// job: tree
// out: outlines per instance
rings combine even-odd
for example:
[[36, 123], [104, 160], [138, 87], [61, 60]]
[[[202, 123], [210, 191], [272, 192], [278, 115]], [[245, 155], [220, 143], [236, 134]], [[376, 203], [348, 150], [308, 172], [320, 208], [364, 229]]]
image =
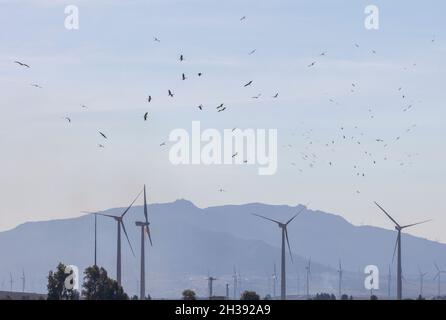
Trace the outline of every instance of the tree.
[[264, 300], [272, 300], [272, 298], [270, 294], [267, 294], [264, 298]]
[[79, 293], [74, 288], [70, 288], [70, 286], [67, 286], [65, 283], [69, 275], [70, 277], [74, 271], [71, 271], [71, 273], [66, 273], [67, 267], [63, 263], [59, 263], [55, 271], [50, 270], [48, 277], [48, 281], [47, 288], [48, 292], [47, 297], [48, 300], [79, 300]]
[[349, 300], [349, 299], [348, 295], [344, 294], [342, 294], [341, 299], [342, 300]]
[[183, 298], [181, 299], [186, 300], [196, 300], [196, 294], [193, 290], [189, 289], [187, 289], [182, 292], [182, 294]]
[[312, 299], [315, 300], [336, 300], [336, 298], [333, 294], [325, 293], [319, 293]]
[[375, 295], [371, 295], [370, 300], [378, 300], [378, 297]]
[[82, 295], [88, 300], [127, 300], [129, 299], [128, 295], [124, 292], [123, 288], [114, 280], [108, 277], [107, 271], [103, 268], [95, 265], [87, 268], [84, 272], [84, 281]]
[[241, 300], [260, 300], [260, 296], [254, 291], [244, 291], [241, 296]]

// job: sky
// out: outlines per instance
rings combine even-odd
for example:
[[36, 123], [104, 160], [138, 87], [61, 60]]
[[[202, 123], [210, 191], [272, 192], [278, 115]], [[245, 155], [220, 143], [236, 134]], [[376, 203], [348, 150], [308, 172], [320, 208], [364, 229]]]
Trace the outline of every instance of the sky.
[[[0, 230], [7, 230], [23, 222], [79, 216], [83, 210], [101, 210], [128, 205], [144, 184], [148, 186], [149, 202], [166, 202], [185, 197], [201, 207], [254, 202], [295, 205], [308, 203], [310, 208], [338, 214], [357, 225], [367, 224], [390, 228], [394, 227], [372, 202], [377, 201], [404, 225], [430, 218], [434, 221], [409, 230], [414, 235], [445, 242], [446, 206], [443, 201], [446, 160], [443, 137], [446, 130], [444, 79], [446, 75], [444, 1], [325, 1], [267, 0], [221, 1], [200, 0], [176, 1], [22, 1], [0, 0], [0, 109], [0, 190], [2, 202], [0, 209]], [[271, 176], [259, 176], [256, 166], [232, 165], [172, 165], [169, 160], [170, 143], [160, 146], [175, 128], [190, 130], [193, 120], [201, 121], [202, 128], [229, 129], [233, 128], [278, 129], [278, 172]], [[375, 4], [380, 10], [380, 29], [368, 31], [364, 26], [365, 6]], [[79, 30], [67, 30], [64, 25], [66, 5], [76, 5], [79, 9]], [[218, 114], [214, 108], [223, 102], [228, 109]], [[27, 63], [31, 68], [20, 67], [15, 60]], [[175, 92], [174, 99], [167, 96], [168, 88]], [[242, 86], [250, 80], [254, 83], [248, 88]], [[108, 140], [101, 138], [99, 131], [106, 133]], [[189, 78], [185, 81], [180, 80], [183, 72]], [[43, 89], [32, 87], [31, 83], [38, 83]], [[148, 111], [149, 121], [142, 121]], [[181, 53], [186, 61], [178, 61]], [[250, 98], [261, 93], [260, 99]]]

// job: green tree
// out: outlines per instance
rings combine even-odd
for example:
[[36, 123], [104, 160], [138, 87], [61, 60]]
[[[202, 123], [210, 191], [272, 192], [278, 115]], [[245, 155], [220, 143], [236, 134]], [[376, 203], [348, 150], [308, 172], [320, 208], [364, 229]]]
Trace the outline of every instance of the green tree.
[[241, 300], [260, 300], [260, 296], [254, 291], [244, 291], [241, 296]]
[[79, 294], [74, 288], [70, 288], [66, 286], [65, 282], [68, 276], [69, 276], [73, 273], [66, 273], [66, 267], [63, 263], [59, 263], [55, 271], [49, 271], [47, 289], [48, 293], [47, 294], [47, 300], [75, 300], [79, 299]]
[[341, 300], [349, 300], [349, 299], [348, 295], [344, 294], [341, 296]]
[[189, 289], [187, 289], [182, 292], [182, 294], [183, 298], [181, 299], [186, 300], [196, 300], [196, 294], [193, 290]]
[[85, 269], [84, 274], [84, 281], [82, 295], [88, 300], [127, 300], [129, 299], [128, 295], [124, 292], [123, 288], [114, 280], [108, 277], [107, 271], [103, 267], [99, 268], [98, 266], [92, 266]]
[[333, 294], [323, 293], [319, 293], [312, 299], [315, 300], [336, 300], [336, 298]]

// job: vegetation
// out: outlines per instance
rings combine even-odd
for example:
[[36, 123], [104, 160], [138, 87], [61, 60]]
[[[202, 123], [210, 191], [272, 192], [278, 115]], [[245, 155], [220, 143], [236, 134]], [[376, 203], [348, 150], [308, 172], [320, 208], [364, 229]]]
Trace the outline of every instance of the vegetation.
[[128, 295], [124, 292], [123, 288], [114, 280], [108, 277], [107, 271], [103, 267], [99, 268], [98, 266], [92, 266], [87, 268], [84, 272], [84, 281], [82, 295], [88, 300], [127, 300], [129, 299]]
[[48, 292], [47, 297], [48, 300], [79, 300], [79, 293], [74, 289], [70, 289], [65, 283], [66, 279], [72, 274], [65, 274], [66, 267], [63, 263], [59, 263], [55, 271], [50, 271], [48, 277], [48, 281], [47, 288]]
[[312, 299], [315, 300], [336, 300], [336, 298], [334, 294], [324, 293], [319, 293]]
[[244, 291], [241, 296], [241, 300], [260, 300], [260, 296], [254, 291]]
[[184, 300], [196, 300], [196, 294], [193, 290], [189, 289], [187, 289], [182, 292], [183, 301]]

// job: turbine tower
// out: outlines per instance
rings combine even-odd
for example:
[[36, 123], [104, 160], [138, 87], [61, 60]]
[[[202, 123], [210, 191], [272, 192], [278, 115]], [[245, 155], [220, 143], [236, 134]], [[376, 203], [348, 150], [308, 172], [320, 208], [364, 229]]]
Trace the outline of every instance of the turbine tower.
[[208, 280], [209, 299], [210, 300], [212, 298], [213, 294], [213, 282], [217, 280], [218, 280], [218, 279], [211, 276], [208, 276], [207, 280]]
[[145, 232], [149, 240], [151, 246], [153, 245], [152, 242], [149, 225], [147, 207], [146, 191], [146, 187], [144, 184], [144, 213], [145, 221], [141, 222], [139, 221], [135, 222], [136, 226], [141, 227], [141, 259], [140, 282], [140, 300], [145, 300]]
[[437, 271], [437, 272], [433, 280], [438, 279], [438, 297], [442, 296], [441, 295], [441, 275], [442, 273], [446, 273], [446, 271], [442, 270], [438, 267], [437, 263], [434, 263], [435, 267]]
[[339, 260], [339, 267], [338, 271], [339, 277], [339, 282], [338, 287], [339, 285], [338, 289], [339, 291], [338, 295], [339, 293], [339, 299], [341, 298], [342, 294], [342, 283], [343, 275], [343, 271], [341, 263], [341, 260]]
[[296, 217], [298, 215], [306, 208], [304, 206], [300, 211], [285, 223], [280, 222], [257, 214], [252, 214], [263, 219], [265, 219], [278, 224], [278, 225], [281, 230], [282, 235], [281, 258], [281, 300], [286, 300], [286, 271], [285, 267], [286, 262], [285, 257], [285, 239], [287, 241], [290, 257], [292, 263], [293, 260], [289, 241], [287, 227]]
[[141, 191], [125, 211], [119, 216], [110, 215], [101, 213], [98, 213], [99, 215], [112, 218], [117, 222], [117, 269], [116, 267], [117, 273], [117, 282], [121, 287], [121, 228], [123, 230], [131, 250], [133, 255], [135, 256], [135, 255], [126, 231], [123, 219], [124, 217], [139, 197], [143, 191]]
[[308, 299], [310, 296], [310, 284], [311, 266], [311, 256], [310, 258], [306, 267], [305, 266], [306, 272], [306, 293]]
[[98, 213], [96, 212], [82, 211], [82, 213], [86, 213], [89, 214], [94, 215], [94, 266], [97, 266], [97, 217]]
[[391, 297], [391, 268], [389, 264], [388, 277], [388, 285], [387, 290], [388, 288], [388, 299], [392, 298]]
[[273, 284], [273, 293], [275, 299], [277, 295], [276, 293], [278, 292], [276, 292], [277, 280], [276, 263], [274, 263], [274, 272], [272, 276]]
[[232, 274], [233, 282], [233, 299], [236, 300], [237, 300], [237, 288], [238, 290], [237, 285], [238, 281], [237, 274], [235, 266], [233, 268], [233, 276]]
[[423, 273], [420, 268], [418, 268], [420, 280], [420, 289], [419, 294], [422, 298], [423, 294], [423, 287], [424, 277], [429, 273], [425, 272]]
[[14, 291], [13, 290], [13, 283], [14, 281], [13, 280], [12, 273], [10, 273], [10, 292]]
[[22, 284], [22, 292], [25, 292], [25, 276], [24, 269], [22, 269], [22, 278], [21, 276]]
[[400, 300], [402, 299], [402, 277], [401, 254], [401, 232], [403, 231], [401, 230], [427, 222], [431, 220], [428, 220], [412, 224], [402, 226], [394, 219], [376, 202], [375, 201], [376, 206], [381, 209], [384, 213], [395, 225], [395, 230], [397, 230], [397, 237], [394, 250], [393, 257], [394, 258], [396, 250], [397, 252], [397, 299]]

